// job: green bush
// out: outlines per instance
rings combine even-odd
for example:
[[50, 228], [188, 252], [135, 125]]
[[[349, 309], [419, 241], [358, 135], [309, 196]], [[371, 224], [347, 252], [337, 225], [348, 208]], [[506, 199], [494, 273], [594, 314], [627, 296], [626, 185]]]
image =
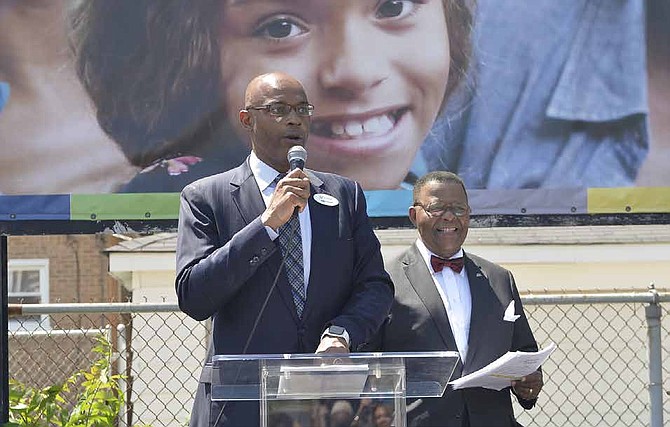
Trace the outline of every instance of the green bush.
[[[62, 384], [54, 385], [41, 389], [33, 389], [15, 381], [10, 381], [10, 421], [2, 426], [6, 427], [24, 426], [29, 427], [111, 427], [115, 426], [119, 412], [124, 403], [124, 394], [119, 385], [120, 375], [111, 375], [111, 361], [112, 351], [111, 346], [104, 336], [96, 337], [97, 343], [92, 350], [100, 356], [89, 369], [76, 372]], [[78, 391], [75, 402], [67, 397]]]

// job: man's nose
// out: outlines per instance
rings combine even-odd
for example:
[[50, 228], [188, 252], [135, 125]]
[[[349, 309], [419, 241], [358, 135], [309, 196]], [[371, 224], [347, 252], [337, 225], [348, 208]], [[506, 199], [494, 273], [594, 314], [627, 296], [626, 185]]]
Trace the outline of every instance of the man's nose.
[[286, 122], [292, 124], [297, 125], [301, 125], [302, 123], [302, 118], [297, 112], [297, 108], [295, 107], [291, 107], [288, 113], [285, 117]]
[[457, 217], [451, 208], [446, 208], [440, 217], [441, 218], [450, 221], [456, 219]]
[[377, 53], [375, 49], [371, 48], [374, 44], [370, 37], [368, 26], [364, 22], [354, 21], [334, 28], [328, 43], [321, 51], [321, 60], [319, 64], [318, 81], [323, 90], [336, 97], [344, 99], [354, 98], [377, 86], [389, 77], [385, 65], [380, 63], [380, 58], [384, 56]]

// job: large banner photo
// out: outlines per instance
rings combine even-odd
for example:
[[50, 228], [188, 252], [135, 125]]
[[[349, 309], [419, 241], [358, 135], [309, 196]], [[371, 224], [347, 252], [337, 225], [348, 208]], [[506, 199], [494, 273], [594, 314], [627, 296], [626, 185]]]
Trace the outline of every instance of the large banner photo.
[[280, 70], [300, 79], [315, 110], [307, 146], [307, 168], [341, 174], [358, 181], [366, 192], [370, 217], [402, 221], [412, 200], [412, 187], [417, 178], [431, 170], [451, 170], [464, 179], [474, 215], [547, 216], [670, 214], [670, 17], [670, 2], [663, 0], [532, 0], [118, 0], [0, 1], [0, 224], [40, 221], [72, 222], [177, 220], [179, 191], [189, 182], [239, 166], [249, 154], [249, 141], [239, 121], [246, 85], [254, 76]]

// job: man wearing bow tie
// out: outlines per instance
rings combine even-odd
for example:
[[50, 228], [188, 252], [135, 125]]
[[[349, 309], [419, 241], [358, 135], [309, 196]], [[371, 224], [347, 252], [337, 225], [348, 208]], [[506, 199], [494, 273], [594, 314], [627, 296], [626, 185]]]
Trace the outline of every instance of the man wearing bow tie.
[[[482, 368], [509, 351], [537, 351], [538, 347], [526, 318], [512, 274], [503, 268], [477, 256], [463, 252], [462, 245], [468, 233], [470, 209], [463, 181], [456, 174], [438, 170], [425, 175], [416, 182], [413, 193], [413, 204], [409, 209], [409, 218], [418, 229], [419, 239], [388, 266], [396, 289], [396, 296], [389, 321], [382, 331], [383, 351], [457, 351], [461, 357], [452, 378], [457, 378]], [[513, 381], [512, 386], [498, 391], [481, 388], [452, 389], [448, 387], [442, 398], [424, 399], [408, 412], [408, 426], [471, 427], [517, 426], [512, 406], [510, 390], [525, 409], [533, 408], [543, 384], [541, 371], [537, 371], [518, 381]], [[518, 317], [504, 315], [511, 302]]]

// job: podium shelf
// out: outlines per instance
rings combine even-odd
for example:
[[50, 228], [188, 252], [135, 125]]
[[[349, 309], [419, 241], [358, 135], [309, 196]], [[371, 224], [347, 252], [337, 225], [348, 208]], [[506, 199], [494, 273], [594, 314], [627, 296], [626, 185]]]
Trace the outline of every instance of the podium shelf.
[[388, 352], [336, 354], [283, 354], [215, 355], [212, 360], [212, 400], [267, 400], [340, 399], [438, 397], [442, 395], [457, 363], [459, 357], [457, 352], [438, 351], [434, 352]]

